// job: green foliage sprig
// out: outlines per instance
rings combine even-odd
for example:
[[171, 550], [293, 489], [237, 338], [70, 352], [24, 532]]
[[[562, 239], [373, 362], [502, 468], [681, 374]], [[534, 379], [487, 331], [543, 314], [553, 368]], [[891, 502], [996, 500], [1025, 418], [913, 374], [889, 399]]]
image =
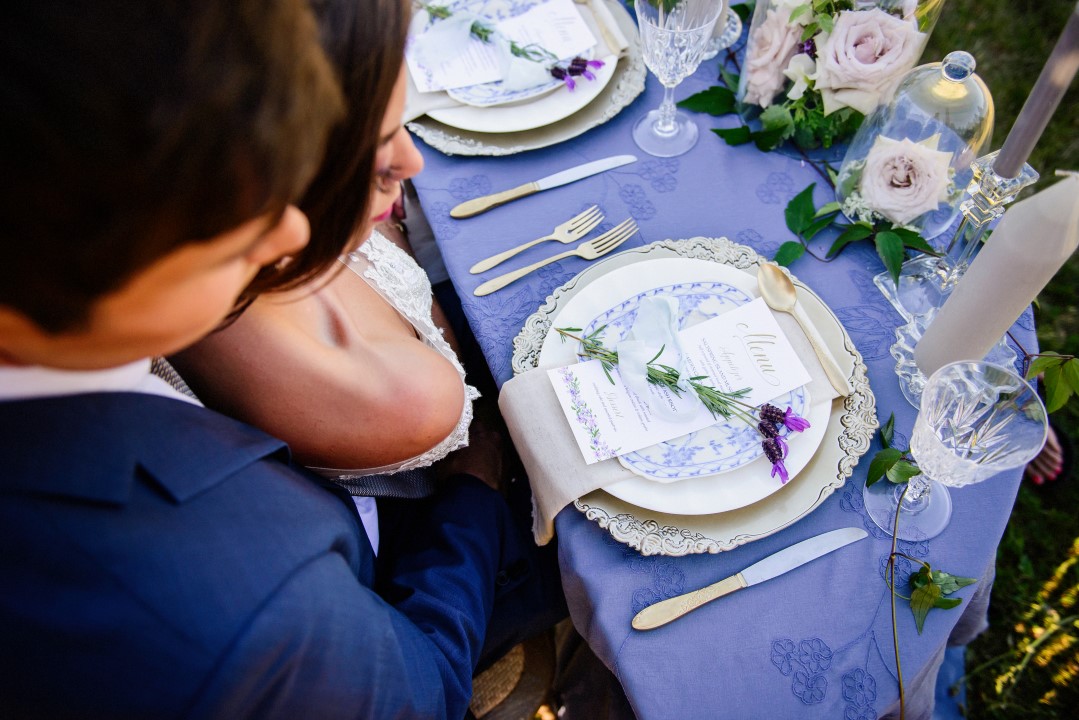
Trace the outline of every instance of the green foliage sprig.
[[[972, 578], [959, 577], [943, 571], [933, 570], [929, 564], [896, 551], [893, 532], [893, 547], [889, 562], [889, 576], [893, 571], [895, 557], [899, 556], [922, 565], [921, 570], [910, 578], [911, 597], [897, 595], [909, 601], [920, 635], [927, 615], [931, 609], [950, 609], [959, 605], [962, 599], [946, 597], [959, 589], [975, 582]], [[893, 412], [878, 432], [882, 447], [872, 459], [866, 482], [867, 488], [885, 476], [893, 484], [906, 484], [914, 477], [922, 473], [907, 450], [893, 447], [895, 418]], [[894, 578], [890, 578], [890, 584], [894, 595]], [[901, 511], [897, 507], [896, 522]]]
[[885, 476], [889, 482], [897, 484], [905, 483], [921, 472], [907, 450], [902, 450], [892, 446], [894, 431], [894, 412], [879, 430], [882, 449], [876, 453], [871, 461], [865, 486], [871, 486]]
[[[733, 414], [745, 419], [747, 413], [739, 406], [750, 407], [738, 400], [750, 392], [750, 387], [728, 392], [719, 390], [701, 382], [708, 376], [695, 376], [686, 379], [687, 383], [713, 417], [722, 417], [728, 420]], [[606, 376], [610, 382], [615, 384], [611, 372], [618, 363], [618, 352], [605, 347], [599, 337], [606, 326], [601, 326], [588, 336], [574, 334], [583, 332], [581, 328], [555, 328], [562, 340], [570, 339], [581, 343], [580, 358], [599, 360]], [[675, 368], [655, 362], [664, 351], [662, 346], [658, 353], [647, 364], [647, 381], [651, 384], [665, 388], [677, 396], [683, 392], [680, 373]], [[756, 424], [756, 420], [750, 419], [750, 424]]]
[[[825, 229], [833, 226], [842, 230], [825, 255], [824, 260], [829, 260], [835, 257], [848, 245], [861, 241], [869, 241], [873, 243], [878, 254], [894, 281], [898, 284], [900, 270], [905, 257], [905, 250], [910, 249], [934, 255], [940, 254], [914, 230], [883, 220], [872, 223], [861, 221], [850, 223], [840, 222], [841, 212], [838, 202], [830, 202], [817, 209], [812, 198], [816, 183], [813, 183], [793, 198], [785, 209], [785, 219], [788, 228], [798, 237], [798, 241], [787, 241], [780, 246], [774, 258], [777, 264], [788, 266], [808, 251], [808, 242]], [[830, 178], [835, 174], [828, 168]]]
[[[962, 599], [946, 597], [963, 587], [975, 583], [976, 579], [957, 576], [932, 568], [928, 563], [897, 551], [897, 534], [902, 502], [910, 485], [903, 490], [896, 508], [893, 527], [891, 549], [888, 559], [886, 579], [891, 595], [892, 627], [900, 697], [900, 717], [904, 716], [905, 697], [900, 652], [896, 604], [896, 598], [907, 600], [915, 620], [918, 633], [922, 633], [925, 620], [929, 612], [934, 609], [953, 609], [961, 604]], [[878, 431], [882, 449], [872, 459], [866, 485], [870, 486], [882, 477], [887, 477], [891, 483], [906, 485], [912, 477], [922, 474], [908, 451], [893, 447], [895, 418], [893, 412]], [[912, 594], [908, 597], [897, 593], [895, 583], [895, 562], [897, 557], [903, 557], [922, 566], [918, 572], [911, 575], [909, 582]]]
[[1025, 379], [1034, 379], [1041, 373], [1044, 387], [1047, 413], [1052, 413], [1064, 406], [1070, 398], [1079, 394], [1079, 358], [1072, 355], [1065, 355], [1050, 351], [1026, 356], [1029, 364]]

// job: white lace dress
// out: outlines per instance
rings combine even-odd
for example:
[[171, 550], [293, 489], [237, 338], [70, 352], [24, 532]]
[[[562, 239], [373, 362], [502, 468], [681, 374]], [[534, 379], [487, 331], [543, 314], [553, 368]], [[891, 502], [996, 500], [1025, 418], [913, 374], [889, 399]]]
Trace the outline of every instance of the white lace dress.
[[426, 274], [410, 256], [375, 230], [367, 241], [340, 261], [361, 278], [406, 319], [410, 322], [423, 342], [446, 358], [459, 373], [464, 390], [463, 404], [458, 422], [447, 437], [424, 453], [390, 465], [363, 469], [339, 469], [311, 468], [322, 474], [340, 481], [346, 481], [372, 475], [398, 473], [428, 466], [455, 450], [468, 445], [468, 429], [473, 417], [472, 401], [479, 397], [479, 391], [465, 383], [465, 372], [455, 353], [444, 338], [442, 331], [432, 320], [432, 287]]

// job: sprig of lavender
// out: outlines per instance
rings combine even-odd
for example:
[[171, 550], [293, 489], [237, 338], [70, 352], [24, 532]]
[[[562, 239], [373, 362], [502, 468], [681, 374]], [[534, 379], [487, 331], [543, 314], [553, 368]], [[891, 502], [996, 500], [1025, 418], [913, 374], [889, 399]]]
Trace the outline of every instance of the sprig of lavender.
[[[572, 91], [576, 85], [576, 78], [583, 77], [587, 80], [594, 80], [595, 76], [592, 71], [605, 65], [604, 61], [576, 57], [561, 65], [557, 64], [558, 58], [550, 51], [535, 43], [522, 46], [509, 38], [510, 51], [514, 56], [538, 63], [550, 63], [548, 70], [551, 76], [561, 81]], [[470, 25], [470, 34], [482, 42], [490, 43], [497, 30], [484, 22], [477, 20]], [[424, 7], [432, 19], [446, 19], [454, 14], [448, 7], [440, 5], [425, 5]]]
[[[554, 61], [558, 59], [553, 53], [534, 43], [522, 46], [511, 39], [509, 43], [511, 53], [515, 56], [535, 62]], [[485, 43], [490, 43], [496, 31], [493, 27], [477, 20], [470, 27], [470, 34]], [[440, 19], [446, 19], [452, 16], [453, 12], [446, 6], [428, 4], [424, 6], [430, 17]]]
[[[618, 363], [618, 352], [604, 346], [599, 336], [606, 326], [602, 326], [586, 337], [575, 334], [583, 331], [579, 328], [555, 328], [563, 340], [570, 339], [578, 341], [581, 345], [581, 351], [577, 354], [582, 358], [599, 360], [607, 378], [614, 385], [614, 380], [610, 372]], [[730, 392], [722, 391], [701, 382], [707, 376], [696, 376], [686, 379], [689, 386], [713, 416], [728, 419], [738, 410], [733, 403], [748, 393], [751, 388], [745, 388]], [[678, 397], [685, 389], [680, 385], [681, 375], [675, 368], [656, 362], [664, 348], [661, 347], [658, 353], [646, 364], [647, 372], [646, 379], [651, 384], [666, 388]]]
[[[801, 432], [810, 427], [810, 423], [788, 407], [786, 411], [767, 403], [755, 407], [739, 399], [751, 392], [749, 387], [734, 391], [722, 391], [702, 382], [708, 376], [693, 376], [685, 380], [713, 417], [737, 417], [755, 429], [761, 437], [761, 447], [772, 466], [772, 477], [779, 476], [783, 484], [790, 478], [783, 461], [789, 450], [786, 440], [780, 434], [780, 427], [785, 427], [792, 432]], [[618, 363], [618, 352], [605, 347], [599, 336], [607, 326], [603, 325], [586, 336], [578, 334], [584, 331], [579, 328], [555, 328], [562, 341], [569, 339], [579, 342], [581, 346], [578, 356], [584, 359], [594, 359], [599, 361], [608, 380], [615, 384], [611, 371]], [[666, 388], [678, 397], [685, 389], [680, 385], [681, 377], [679, 371], [672, 367], [656, 362], [663, 352], [664, 347], [646, 364], [646, 379], [651, 384]]]

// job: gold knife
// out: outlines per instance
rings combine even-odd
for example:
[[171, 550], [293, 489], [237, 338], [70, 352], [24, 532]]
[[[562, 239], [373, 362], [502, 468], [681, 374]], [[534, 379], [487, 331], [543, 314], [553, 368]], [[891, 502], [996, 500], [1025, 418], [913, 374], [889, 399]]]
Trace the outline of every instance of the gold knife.
[[639, 612], [632, 620], [632, 627], [638, 630], [650, 630], [670, 622], [713, 600], [741, 589], [766, 581], [867, 536], [866, 530], [849, 527], [835, 530], [813, 537], [783, 549], [757, 562], [738, 573], [701, 589], [656, 603]]
[[636, 157], [632, 155], [618, 155], [590, 162], [559, 172], [541, 179], [503, 191], [472, 199], [459, 204], [450, 211], [451, 217], [460, 219], [474, 216], [495, 207], [511, 201], [537, 192], [569, 183], [636, 161]]

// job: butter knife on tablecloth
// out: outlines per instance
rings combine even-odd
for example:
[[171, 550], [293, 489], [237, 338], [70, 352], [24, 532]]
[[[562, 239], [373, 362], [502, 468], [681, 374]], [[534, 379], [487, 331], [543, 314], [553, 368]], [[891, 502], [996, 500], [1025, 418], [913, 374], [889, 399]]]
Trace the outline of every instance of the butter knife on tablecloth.
[[783, 549], [751, 565], [739, 573], [701, 589], [656, 603], [639, 612], [632, 620], [632, 626], [639, 631], [653, 629], [674, 620], [706, 603], [735, 591], [769, 580], [867, 536], [866, 530], [849, 527], [835, 530], [813, 537]]
[[533, 194], [537, 192], [570, 183], [636, 161], [636, 155], [618, 155], [586, 163], [510, 189], [472, 199], [459, 204], [450, 211], [451, 217], [460, 219], [473, 216], [510, 201]]

